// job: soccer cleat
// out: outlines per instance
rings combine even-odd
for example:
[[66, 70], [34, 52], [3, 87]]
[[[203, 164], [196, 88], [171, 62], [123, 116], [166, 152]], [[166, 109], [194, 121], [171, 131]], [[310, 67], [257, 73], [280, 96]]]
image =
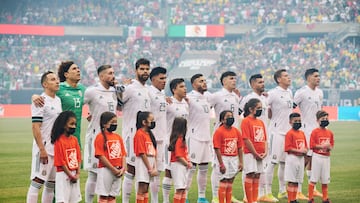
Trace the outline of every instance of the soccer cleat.
[[219, 201], [218, 197], [214, 197], [212, 200], [212, 203], [219, 203]]
[[312, 199], [307, 202], [309, 203], [315, 203], [314, 199]]
[[258, 199], [259, 202], [276, 202], [280, 201], [271, 194], [273, 193], [269, 193], [269, 194], [263, 196]]
[[303, 200], [309, 200], [308, 197], [306, 197], [303, 193], [299, 192], [298, 191], [296, 198], [296, 199]]
[[321, 193], [315, 189], [314, 188], [314, 193], [313, 191], [314, 196], [316, 196], [322, 198], [323, 197], [322, 193]]
[[328, 198], [327, 200], [323, 200], [322, 203], [331, 203], [331, 202]]
[[278, 199], [285, 199], [289, 196], [287, 196], [287, 192], [283, 192], [281, 193], [279, 192], [277, 196]]
[[231, 198], [231, 202], [234, 203], [241, 203], [241, 201], [237, 199], [233, 196]]
[[205, 198], [198, 198], [197, 203], [209, 203], [207, 199]]

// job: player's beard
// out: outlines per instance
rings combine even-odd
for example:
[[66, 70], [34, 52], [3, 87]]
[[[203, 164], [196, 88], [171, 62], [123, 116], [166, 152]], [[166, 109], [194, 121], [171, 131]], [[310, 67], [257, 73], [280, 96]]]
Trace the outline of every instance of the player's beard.
[[148, 80], [149, 76], [150, 75], [139, 75], [139, 77], [138, 77], [140, 82], [143, 83], [144, 83]]
[[106, 83], [110, 86], [115, 86], [115, 84], [114, 80], [110, 81], [106, 81]]

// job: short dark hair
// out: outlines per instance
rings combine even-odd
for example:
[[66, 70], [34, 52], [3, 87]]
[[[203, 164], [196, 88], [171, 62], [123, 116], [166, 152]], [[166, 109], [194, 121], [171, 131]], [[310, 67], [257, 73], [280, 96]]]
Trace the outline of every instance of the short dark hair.
[[299, 113], [295, 112], [294, 112], [290, 114], [289, 117], [290, 122], [292, 118], [302, 117], [301, 116]]
[[309, 68], [311, 69], [307, 69], [305, 72], [305, 76], [304, 74], [305, 80], [307, 80], [308, 76], [309, 76], [316, 72], [319, 72], [319, 70], [315, 68]]
[[169, 87], [170, 85], [170, 90], [172, 94], [174, 94], [173, 89], [177, 89], [176, 88], [178, 85], [179, 84], [183, 82], [184, 82], [186, 81], [182, 78], [176, 78], [172, 80], [171, 80], [170, 84]]
[[47, 80], [47, 76], [50, 74], [54, 74], [54, 72], [50, 71], [48, 71], [44, 73], [43, 74], [41, 77], [41, 84], [43, 87], [43, 83]]
[[236, 76], [236, 73], [232, 71], [227, 71], [223, 73], [222, 74], [220, 78], [221, 85], [223, 85], [223, 80], [225, 77], [232, 76]]
[[136, 71], [140, 66], [141, 65], [146, 65], [150, 66], [150, 61], [149, 60], [144, 58], [141, 58], [136, 61], [135, 65]]
[[107, 69], [112, 68], [112, 66], [110, 65], [100, 65], [102, 66], [98, 67], [97, 71], [98, 75], [102, 72]]
[[69, 68], [75, 63], [72, 61], [64, 61], [66, 62], [61, 62], [61, 63], [58, 68], [58, 75], [60, 82], [62, 82], [66, 81], [65, 74], [64, 76], [65, 72], [68, 72]]
[[254, 81], [259, 78], [263, 78], [264, 77], [260, 74], [255, 74], [251, 76], [249, 80], [250, 85], [253, 81]]
[[277, 84], [279, 84], [278, 80], [277, 79], [281, 77], [282, 72], [287, 72], [286, 69], [279, 69], [281, 70], [277, 70], [274, 74], [274, 79]]
[[317, 120], [318, 120], [323, 117], [326, 116], [330, 115], [326, 112], [327, 111], [321, 110], [317, 112], [316, 115]]
[[204, 75], [200, 73], [199, 73], [197, 74], [196, 74], [192, 76], [190, 82], [191, 80], [191, 84], [193, 84], [194, 81], [198, 78], [202, 77]]
[[167, 70], [165, 68], [161, 67], [156, 67], [152, 69], [149, 76], [151, 81], [152, 77], [156, 76], [160, 74], [166, 74]]

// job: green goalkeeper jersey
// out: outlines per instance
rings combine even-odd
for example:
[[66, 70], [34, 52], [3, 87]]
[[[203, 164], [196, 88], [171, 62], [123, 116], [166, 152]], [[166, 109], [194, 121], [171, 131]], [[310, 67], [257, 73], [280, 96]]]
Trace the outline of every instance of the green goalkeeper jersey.
[[80, 137], [81, 133], [81, 126], [82, 110], [84, 98], [84, 93], [86, 88], [83, 84], [78, 84], [76, 88], [71, 86], [65, 81], [60, 83], [60, 87], [56, 94], [61, 100], [62, 106], [62, 110], [65, 111], [72, 111], [75, 113], [77, 122], [76, 129], [75, 133], [74, 134], [77, 138], [80, 146], [81, 148], [81, 141]]

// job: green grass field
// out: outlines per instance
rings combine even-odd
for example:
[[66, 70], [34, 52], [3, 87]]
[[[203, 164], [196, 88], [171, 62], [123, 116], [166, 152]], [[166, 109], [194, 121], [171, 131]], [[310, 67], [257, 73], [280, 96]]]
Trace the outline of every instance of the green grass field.
[[[30, 174], [31, 156], [32, 140], [31, 123], [30, 119], [8, 119], [0, 118], [0, 203], [7, 202], [15, 202], [20, 203], [25, 202], [27, 192], [30, 182], [29, 178]], [[333, 203], [360, 203], [360, 122], [332, 122], [329, 127], [335, 133], [335, 147], [332, 153], [331, 164], [331, 182], [329, 186], [329, 196]], [[241, 175], [239, 174], [236, 179], [233, 190], [233, 194], [240, 200], [243, 196], [241, 181]], [[196, 202], [197, 196], [197, 190], [196, 179], [195, 177], [189, 195], [190, 202]], [[84, 200], [84, 190], [87, 173], [82, 170], [81, 179], [81, 187]], [[207, 198], [211, 201], [210, 176], [208, 179]], [[277, 194], [278, 188], [277, 181], [277, 177], [274, 178], [273, 192]], [[304, 184], [302, 192], [307, 193], [307, 186]], [[87, 125], [84, 120], [83, 126], [83, 134]], [[322, 202], [316, 197], [315, 202]], [[160, 200], [162, 201], [162, 195], [159, 194]], [[303, 181], [307, 184], [307, 179]], [[121, 202], [119, 197], [117, 202]], [[284, 203], [288, 201], [280, 200]]]

